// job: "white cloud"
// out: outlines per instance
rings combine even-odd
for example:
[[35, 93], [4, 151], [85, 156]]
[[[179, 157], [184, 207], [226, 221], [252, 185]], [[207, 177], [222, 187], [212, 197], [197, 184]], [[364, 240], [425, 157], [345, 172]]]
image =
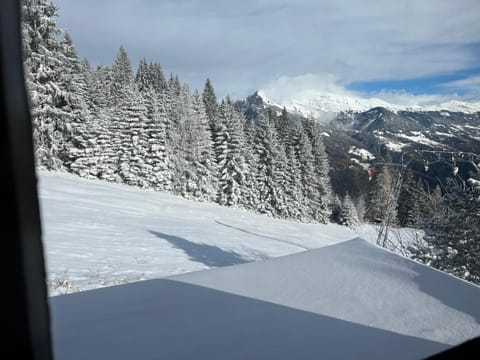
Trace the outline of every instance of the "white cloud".
[[480, 93], [480, 75], [476, 75], [478, 76], [474, 76], [463, 79], [452, 81], [442, 84], [443, 87], [447, 88], [465, 90], [472, 92], [475, 92]]
[[298, 98], [311, 99], [323, 94], [333, 94], [349, 96], [356, 96], [356, 95], [348, 91], [341, 85], [336, 77], [332, 74], [321, 73], [323, 74], [306, 74], [292, 77], [284, 76], [270, 82], [261, 89], [272, 100], [281, 104], [285, 103], [296, 97]]
[[300, 99], [304, 103], [322, 96], [328, 95], [331, 101], [335, 96], [342, 97], [348, 97], [354, 99], [379, 99], [395, 105], [408, 106], [420, 106], [441, 104], [451, 100], [466, 101], [470, 100], [469, 95], [461, 96], [455, 93], [445, 94], [413, 94], [403, 90], [395, 90], [393, 91], [383, 90], [376, 92], [365, 93], [347, 90], [347, 84], [342, 83], [335, 75], [322, 73], [323, 74], [307, 74], [291, 77], [283, 76], [274, 81], [269, 82], [260, 90], [270, 99], [279, 104], [285, 104], [294, 103]]
[[[382, 90], [371, 95], [375, 97], [386, 101], [390, 103], [395, 104], [409, 106], [415, 106], [434, 105], [447, 102], [451, 100], [467, 101], [468, 99], [459, 95], [455, 93], [445, 94], [413, 94], [408, 92], [404, 90], [394, 90], [390, 91], [386, 90]], [[367, 96], [368, 94], [363, 95]]]
[[80, 54], [92, 58], [93, 63], [111, 63], [120, 44], [125, 46], [135, 63], [143, 56], [161, 63], [166, 71], [177, 72], [183, 80], [191, 82], [194, 87], [203, 86], [203, 78], [212, 77], [218, 94], [247, 92], [283, 75], [329, 73], [350, 82], [372, 80], [405, 79], [449, 73], [478, 66], [478, 55], [480, 40], [480, 0], [407, 0], [395, 1], [373, 0], [294, 0], [290, 1], [268, 0], [244, 0], [241, 7], [237, 2], [222, 0], [183, 0], [179, 1], [129, 0], [91, 0], [77, 1], [57, 0], [60, 6], [60, 26], [69, 28]]

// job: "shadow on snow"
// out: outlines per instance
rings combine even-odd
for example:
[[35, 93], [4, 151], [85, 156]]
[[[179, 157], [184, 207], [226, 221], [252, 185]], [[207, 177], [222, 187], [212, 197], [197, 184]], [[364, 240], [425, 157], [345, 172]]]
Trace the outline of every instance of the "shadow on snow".
[[199, 244], [175, 235], [166, 234], [161, 232], [149, 230], [150, 233], [168, 242], [176, 248], [184, 251], [189, 256], [192, 261], [199, 262], [210, 267], [220, 267], [246, 263], [251, 261], [244, 258], [239, 254], [227, 251], [215, 246], [204, 244]]
[[285, 240], [271, 236], [261, 234], [241, 228], [226, 224], [216, 220], [214, 222], [225, 227], [232, 229], [251, 235], [258, 237], [276, 241], [280, 242], [300, 248], [304, 250], [310, 250], [310, 249], [290, 241]]
[[414, 359], [421, 358], [445, 349], [448, 345], [367, 326], [271, 303], [168, 279], [158, 279], [51, 298], [55, 355], [58, 360], [95, 359], [193, 359], [198, 358], [215, 360], [232, 359], [352, 359], [356, 358], [375, 359]]

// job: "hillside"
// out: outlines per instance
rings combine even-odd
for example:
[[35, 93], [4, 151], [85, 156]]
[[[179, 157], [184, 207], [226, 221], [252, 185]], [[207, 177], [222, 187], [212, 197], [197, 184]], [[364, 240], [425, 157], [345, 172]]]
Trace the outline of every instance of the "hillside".
[[55, 354], [57, 359], [134, 358], [142, 359], [155, 358], [182, 359], [201, 357], [210, 359], [289, 358], [316, 359], [320, 357], [346, 359], [358, 356], [373, 359], [412, 359], [426, 356], [480, 334], [478, 302], [480, 298], [480, 288], [394, 254], [355, 237], [359, 234], [372, 240], [375, 232], [367, 225], [354, 232], [338, 225], [310, 225], [275, 219], [213, 204], [194, 202], [173, 196], [56, 173], [41, 173], [40, 192], [51, 295], [83, 291], [79, 293], [51, 297]]
[[[330, 174], [334, 191], [338, 194], [349, 192], [353, 197], [367, 194], [369, 184], [367, 169], [377, 163], [393, 162], [399, 164], [404, 160], [415, 173], [419, 177], [433, 188], [437, 185], [439, 180], [444, 184], [446, 177], [451, 177], [454, 164], [459, 167], [459, 175], [466, 179], [472, 171], [478, 171], [478, 165], [472, 165], [480, 160], [477, 155], [480, 151], [480, 103], [450, 102], [446, 104], [421, 107], [396, 106], [381, 101], [373, 102], [361, 99], [339, 98], [326, 95], [317, 99], [318, 103], [306, 100], [306, 110], [298, 111], [298, 104], [286, 107], [289, 112], [289, 117], [298, 123], [304, 122], [306, 118], [312, 118], [321, 124], [323, 131], [323, 138], [331, 167]], [[283, 107], [269, 99], [260, 91], [239, 102], [237, 106], [242, 110], [247, 118], [254, 118], [260, 113], [269, 109], [279, 114]], [[368, 159], [360, 155], [366, 152], [371, 154]], [[423, 166], [428, 162], [428, 170]], [[357, 100], [361, 102], [361, 106], [357, 104]]]
[[40, 178], [40, 194], [50, 291], [52, 295], [79, 291], [188, 272], [273, 258], [333, 244], [360, 236], [374, 240], [375, 232], [372, 227], [364, 226], [355, 231], [339, 225], [306, 224], [276, 219], [214, 204], [191, 201], [179, 197], [101, 181], [89, 180], [66, 174], [42, 172]]

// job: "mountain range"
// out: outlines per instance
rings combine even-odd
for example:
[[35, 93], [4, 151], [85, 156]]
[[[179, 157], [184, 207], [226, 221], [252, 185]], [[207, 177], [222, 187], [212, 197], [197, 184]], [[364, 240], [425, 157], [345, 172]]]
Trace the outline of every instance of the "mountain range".
[[320, 122], [323, 128], [324, 139], [331, 166], [330, 174], [335, 191], [340, 194], [348, 192], [354, 195], [364, 194], [368, 187], [369, 179], [368, 172], [370, 168], [386, 162], [406, 164], [432, 186], [452, 176], [455, 167], [459, 168], [458, 174], [463, 178], [467, 178], [471, 172], [479, 167], [477, 154], [480, 154], [480, 102], [469, 102], [451, 101], [436, 105], [422, 106], [404, 106], [392, 104], [379, 99], [364, 99], [334, 94], [325, 94], [312, 99], [298, 97], [281, 104], [276, 103], [267, 97], [263, 91], [260, 90], [237, 104], [243, 111], [247, 118], [254, 118], [258, 112], [269, 109], [278, 113], [284, 108], [288, 111], [289, 115], [299, 121], [306, 118], [313, 118]]

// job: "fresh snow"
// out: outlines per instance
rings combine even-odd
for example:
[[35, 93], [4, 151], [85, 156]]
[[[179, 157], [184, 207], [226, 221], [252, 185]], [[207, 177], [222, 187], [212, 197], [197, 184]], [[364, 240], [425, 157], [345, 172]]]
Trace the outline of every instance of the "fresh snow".
[[360, 236], [374, 241], [376, 237], [375, 228], [368, 226], [363, 226], [354, 231], [339, 225], [306, 224], [278, 219], [212, 204], [196, 202], [179, 197], [96, 180], [88, 180], [66, 174], [42, 172], [40, 176], [40, 195], [50, 295], [69, 293], [141, 280], [272, 258], [333, 244]]
[[57, 359], [188, 359], [350, 359], [354, 358], [377, 359], [417, 359], [425, 357], [480, 334], [480, 310], [478, 306], [480, 288], [448, 275], [398, 256], [359, 239], [270, 260], [198, 272], [51, 298], [55, 354]]
[[413, 359], [425, 357], [480, 334], [480, 288], [441, 272], [416, 263], [358, 238], [357, 233], [373, 242], [375, 235], [372, 227], [365, 226], [356, 231], [336, 225], [303, 224], [271, 218], [213, 204], [195, 202], [164, 194], [56, 173], [40, 173], [40, 193], [48, 271], [51, 282], [51, 295], [126, 283], [130, 284], [50, 297], [55, 355], [57, 359], [180, 359], [195, 358], [222, 359], [313, 359], [324, 358]]
[[172, 277], [171, 279], [261, 300], [380, 329], [448, 344], [455, 344], [480, 334], [480, 308], [477, 303], [480, 299], [480, 287], [471, 284], [394, 254], [361, 239], [356, 239], [326, 247], [247, 266], [223, 268], [213, 272], [199, 272]]

